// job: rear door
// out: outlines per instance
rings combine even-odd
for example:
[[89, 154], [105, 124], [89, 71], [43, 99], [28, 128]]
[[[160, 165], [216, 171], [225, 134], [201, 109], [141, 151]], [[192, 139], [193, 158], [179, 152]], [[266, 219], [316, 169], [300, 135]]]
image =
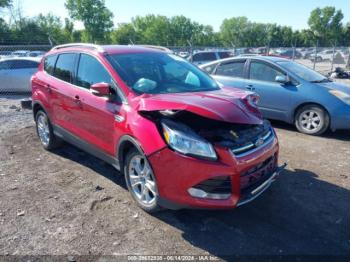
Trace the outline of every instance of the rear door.
[[282, 70], [270, 63], [264, 61], [260, 61], [252, 59], [249, 64], [249, 78], [246, 83], [246, 89], [250, 91], [256, 92], [260, 96], [259, 107], [265, 117], [268, 118], [282, 120], [287, 121], [288, 119], [289, 112], [291, 108], [291, 98], [292, 94], [296, 92], [296, 87], [290, 83], [284, 85], [275, 81], [277, 76], [281, 75], [287, 75]]
[[47, 89], [50, 94], [50, 100], [51, 108], [53, 115], [53, 119], [56, 124], [66, 130], [74, 134], [79, 135], [79, 133], [75, 125], [74, 120], [74, 116], [79, 110], [78, 102], [75, 96], [75, 88], [73, 84], [74, 74], [77, 58], [77, 54], [73, 53], [63, 53], [58, 55], [53, 74], [55, 78], [48, 82]]
[[245, 89], [246, 83], [246, 59], [241, 59], [239, 60], [230, 61], [228, 62], [220, 63], [214, 71], [214, 78], [220, 83], [225, 86], [236, 87], [236, 88]]

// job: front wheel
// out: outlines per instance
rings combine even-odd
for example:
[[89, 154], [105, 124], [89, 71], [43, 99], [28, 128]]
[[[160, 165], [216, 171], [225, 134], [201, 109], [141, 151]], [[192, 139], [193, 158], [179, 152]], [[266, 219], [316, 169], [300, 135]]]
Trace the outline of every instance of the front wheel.
[[151, 167], [146, 157], [136, 149], [133, 149], [127, 154], [124, 169], [125, 178], [128, 189], [136, 203], [144, 210], [149, 213], [153, 213], [160, 210], [159, 201], [159, 196], [156, 181]]
[[298, 110], [298, 111], [296, 115], [295, 124], [299, 132], [310, 135], [320, 135], [324, 133], [329, 127], [330, 122], [328, 114], [324, 109], [318, 106], [314, 105], [307, 105]]

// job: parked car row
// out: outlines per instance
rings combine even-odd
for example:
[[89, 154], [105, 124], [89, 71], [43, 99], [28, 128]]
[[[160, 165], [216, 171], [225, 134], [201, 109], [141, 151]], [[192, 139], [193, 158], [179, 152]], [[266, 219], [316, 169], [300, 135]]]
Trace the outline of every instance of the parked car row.
[[0, 51], [0, 60], [5, 58], [20, 57], [41, 57], [47, 52], [41, 51], [36, 51], [22, 50], [19, 50], [15, 51]]

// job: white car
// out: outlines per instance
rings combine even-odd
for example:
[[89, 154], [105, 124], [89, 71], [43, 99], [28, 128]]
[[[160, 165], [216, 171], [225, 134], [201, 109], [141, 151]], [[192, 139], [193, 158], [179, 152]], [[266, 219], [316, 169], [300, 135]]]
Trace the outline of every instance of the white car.
[[15, 58], [7, 58], [0, 60], [0, 93], [22, 93], [31, 92], [31, 88], [30, 81], [31, 77], [37, 70], [41, 59], [36, 58], [19, 57]]
[[[317, 56], [315, 54], [311, 54], [310, 56], [310, 60], [314, 61], [315, 57], [316, 56], [316, 62], [328, 61], [332, 61], [333, 57], [333, 50], [325, 50], [323, 51], [322, 51], [318, 53], [317, 52]], [[337, 53], [340, 53], [336, 51], [335, 53], [335, 57]]]

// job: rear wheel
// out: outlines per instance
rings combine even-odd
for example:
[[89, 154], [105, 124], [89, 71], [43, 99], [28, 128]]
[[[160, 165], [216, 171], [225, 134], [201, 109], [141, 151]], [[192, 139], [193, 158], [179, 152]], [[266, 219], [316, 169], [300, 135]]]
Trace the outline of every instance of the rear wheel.
[[36, 114], [35, 121], [36, 119], [36, 127], [38, 136], [43, 147], [47, 150], [51, 150], [58, 147], [62, 145], [62, 140], [57, 137], [54, 135], [52, 126], [47, 115], [43, 110], [39, 110]]
[[150, 166], [146, 157], [136, 149], [133, 149], [127, 154], [124, 169], [124, 171], [127, 187], [133, 198], [140, 207], [147, 212], [152, 213], [156, 212], [160, 210], [160, 208], [158, 204], [159, 200], [157, 185], [151, 166]]
[[320, 135], [324, 133], [329, 127], [330, 122], [328, 114], [324, 109], [318, 106], [314, 105], [307, 105], [298, 110], [297, 114], [296, 115], [295, 124], [298, 130], [302, 133], [312, 135]]

